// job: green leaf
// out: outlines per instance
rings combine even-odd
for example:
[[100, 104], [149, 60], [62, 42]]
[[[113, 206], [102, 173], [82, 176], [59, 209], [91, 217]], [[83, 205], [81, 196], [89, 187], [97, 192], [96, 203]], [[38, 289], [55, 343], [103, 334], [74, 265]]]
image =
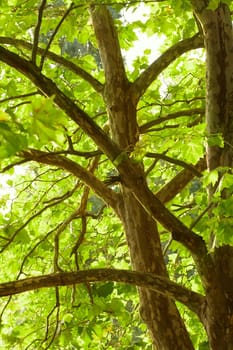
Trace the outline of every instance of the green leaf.
[[214, 11], [217, 9], [220, 4], [221, 1], [219, 0], [209, 0], [209, 2], [207, 8], [208, 9]]
[[98, 296], [102, 297], [106, 297], [110, 295], [110, 293], [111, 295], [114, 289], [114, 283], [112, 282], [108, 282], [101, 286], [97, 288], [96, 287], [96, 292]]
[[219, 173], [217, 169], [215, 169], [207, 173], [206, 174], [204, 178], [204, 185], [207, 186], [211, 184], [213, 187], [216, 184], [219, 178]]
[[224, 141], [222, 136], [223, 135], [219, 133], [217, 134], [213, 134], [208, 136], [207, 138], [207, 142], [209, 146], [218, 146], [222, 148], [224, 147]]

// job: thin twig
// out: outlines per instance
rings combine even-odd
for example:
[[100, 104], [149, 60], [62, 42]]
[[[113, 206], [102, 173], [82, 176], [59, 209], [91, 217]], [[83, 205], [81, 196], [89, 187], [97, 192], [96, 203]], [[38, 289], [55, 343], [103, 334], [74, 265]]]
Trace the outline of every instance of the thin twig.
[[167, 115], [162, 117], [162, 116], [158, 118], [144, 124], [139, 127], [140, 132], [143, 133], [144, 133], [153, 126], [160, 124], [166, 121], [172, 120], [177, 118], [184, 117], [192, 116], [198, 114], [204, 114], [205, 112], [206, 111], [202, 108], [196, 108], [192, 109], [186, 110], [181, 110]]
[[0, 173], [3, 173], [11, 169], [16, 166], [23, 164], [30, 161], [31, 160], [25, 159], [19, 161], [8, 165], [1, 170]]
[[55, 311], [56, 309], [56, 319], [55, 328], [52, 335], [51, 339], [45, 349], [45, 350], [49, 349], [53, 342], [54, 342], [55, 338], [57, 335], [59, 330], [60, 316], [60, 300], [59, 291], [59, 287], [55, 287], [56, 299], [56, 304], [54, 310]]
[[[157, 101], [152, 103], [148, 103], [143, 106], [142, 106], [136, 110], [139, 111], [148, 108], [155, 107], [153, 106], [165, 107], [169, 107], [179, 103], [185, 103], [189, 105], [190, 104], [195, 101], [204, 100], [205, 100], [205, 97], [200, 96], [198, 97], [194, 97], [190, 99], [183, 99], [177, 100], [170, 102], [163, 102]], [[1, 41], [1, 36], [0, 39]]]
[[35, 91], [35, 92], [24, 94], [13, 96], [6, 98], [0, 100], [0, 103], [4, 103], [9, 101], [19, 99], [29, 97], [37, 94], [41, 94], [40, 93], [39, 91]]
[[213, 205], [212, 201], [203, 211], [192, 223], [190, 226], [191, 231], [201, 219], [209, 210]]
[[2, 253], [13, 241], [19, 232], [23, 229], [34, 219], [40, 215], [46, 210], [62, 202], [63, 200], [64, 199], [60, 200], [60, 199], [56, 201], [49, 204], [41, 209], [24, 222], [14, 233], [9, 239], [7, 243], [0, 249], [0, 253]]
[[167, 161], [168, 162], [173, 164], [178, 165], [189, 170], [196, 175], [196, 176], [201, 177], [202, 175], [194, 166], [185, 162], [181, 160], [175, 159], [164, 154], [155, 153], [149, 152], [148, 152], [144, 155], [147, 157], [151, 158], [155, 158]]
[[32, 64], [33, 62], [36, 66], [36, 62], [37, 50], [39, 41], [39, 37], [41, 25], [42, 24], [43, 12], [46, 4], [46, 0], [42, 0], [41, 4], [39, 8], [38, 16], [38, 20], [35, 28], [34, 35], [33, 45], [32, 52], [32, 58], [31, 56]]
[[41, 57], [40, 66], [40, 70], [42, 70], [45, 59], [51, 45], [59, 29], [66, 18], [69, 14], [74, 8], [74, 6], [73, 1], [70, 6], [65, 13], [57, 25], [52, 34], [44, 51]]
[[[90, 74], [83, 69], [72, 62], [50, 51], [46, 52], [46, 57], [68, 69], [85, 80], [86, 81], [99, 93], [103, 94], [104, 87], [105, 86], [101, 83]], [[10, 45], [14, 47], [22, 47], [28, 49], [26, 50], [31, 50], [32, 48], [32, 44], [28, 42], [21, 39], [15, 39], [8, 37], [0, 37], [0, 43]], [[37, 52], [40, 56], [45, 55], [45, 50], [39, 47], [38, 46]]]

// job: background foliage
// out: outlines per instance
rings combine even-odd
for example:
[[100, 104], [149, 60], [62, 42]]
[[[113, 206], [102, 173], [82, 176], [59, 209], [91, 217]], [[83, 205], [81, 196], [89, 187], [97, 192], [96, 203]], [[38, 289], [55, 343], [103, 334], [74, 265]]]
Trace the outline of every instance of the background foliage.
[[[30, 148], [65, 156], [87, 169], [103, 182], [117, 175], [112, 163], [97, 148], [92, 140], [54, 104], [53, 98], [44, 97], [31, 81], [7, 65], [1, 62], [0, 103], [0, 154], [2, 171], [1, 180], [1, 229], [0, 240], [1, 282], [60, 271], [70, 271], [102, 267], [130, 269], [130, 259], [122, 225], [109, 206], [82, 181], [66, 171], [58, 168], [33, 162], [22, 162], [19, 157], [21, 151]], [[88, 284], [39, 290], [1, 299], [1, 347], [7, 349], [152, 349], [146, 327], [138, 314], [139, 304], [136, 288], [128, 285], [107, 282], [93, 285]], [[205, 97], [205, 56], [201, 48], [178, 57], [148, 88], [138, 104], [137, 119], [140, 127], [141, 137], [132, 155], [136, 161], [143, 161], [150, 189], [156, 194], [183, 169], [195, 164], [204, 156], [207, 139], [204, 119]], [[40, 48], [50, 51], [46, 57], [38, 50], [36, 57], [37, 64], [43, 63], [43, 74], [48, 77], [104, 130], [108, 130], [108, 118], [104, 101], [98, 91], [104, 81], [103, 69], [88, 10], [89, 2], [56, 0], [46, 2], [38, 38]], [[107, 2], [114, 18], [129, 78], [132, 82], [162, 53], [179, 40], [191, 37], [198, 31], [189, 1], [154, 1]], [[196, 232], [208, 241], [210, 229], [215, 228], [219, 243], [232, 243], [232, 198], [227, 199], [215, 207], [214, 217], [206, 221], [208, 201], [206, 187], [217, 180], [215, 172], [194, 178], [169, 202], [168, 207], [188, 226], [195, 227]], [[7, 1], [1, 0], [1, 31], [0, 44], [27, 59], [31, 57], [35, 30], [38, 20], [39, 2], [16, 0]], [[198, 292], [203, 292], [192, 258], [183, 247], [170, 239], [170, 234], [159, 226], [164, 255], [171, 279]], [[196, 349], [208, 349], [204, 330], [192, 313], [179, 304], [179, 308], [187, 326]], [[131, 65], [128, 60], [127, 52], [135, 46], [141, 34], [148, 36], [148, 47], [143, 51], [134, 51]], [[232, 187], [232, 174], [226, 174], [220, 189]], [[117, 193], [121, 190], [117, 182], [105, 185]], [[86, 79], [72, 64], [93, 77]], [[220, 191], [215, 193], [214, 201], [218, 203]], [[216, 1], [210, 1], [210, 7], [217, 6]], [[141, 10], [140, 17], [136, 16], [139, 5]], [[224, 211], [224, 220], [218, 221]], [[220, 137], [214, 142], [222, 142]]]

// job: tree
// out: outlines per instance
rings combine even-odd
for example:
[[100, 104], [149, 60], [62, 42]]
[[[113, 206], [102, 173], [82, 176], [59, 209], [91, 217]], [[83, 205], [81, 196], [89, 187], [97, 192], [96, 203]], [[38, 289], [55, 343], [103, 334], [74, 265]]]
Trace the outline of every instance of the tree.
[[[229, 350], [233, 348], [233, 269], [232, 209], [233, 61], [233, 38], [230, 1], [203, 0], [181, 1], [80, 1], [15, 1], [1, 1], [2, 33], [0, 38], [1, 84], [1, 110], [0, 115], [2, 172], [8, 174], [2, 198], [1, 243], [2, 280], [0, 285], [2, 340], [3, 348], [26, 349], [152, 349], [167, 350], [196, 349]], [[138, 31], [158, 35], [160, 55], [149, 64], [149, 49], [136, 55], [132, 68], [127, 66], [122, 52], [134, 46]], [[126, 22], [123, 10], [134, 11], [142, 2], [147, 12], [145, 20]], [[147, 336], [147, 327], [152, 341]]]

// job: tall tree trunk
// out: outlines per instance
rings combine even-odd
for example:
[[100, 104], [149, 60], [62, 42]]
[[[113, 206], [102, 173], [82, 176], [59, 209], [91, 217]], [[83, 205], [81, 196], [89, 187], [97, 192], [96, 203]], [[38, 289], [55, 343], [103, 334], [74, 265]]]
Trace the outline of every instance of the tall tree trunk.
[[[167, 276], [167, 273], [163, 257], [156, 223], [145, 211], [131, 192], [123, 188], [124, 207], [121, 213], [131, 257], [132, 266], [136, 271], [149, 272], [155, 273], [156, 275]], [[162, 350], [181, 349], [193, 349], [193, 347], [185, 327], [174, 302], [165, 297], [146, 289], [139, 288], [139, 292], [141, 308], [140, 311], [142, 317], [149, 329], [156, 349]]]
[[[122, 150], [130, 152], [133, 148], [138, 140], [139, 135], [136, 117], [136, 100], [126, 76], [117, 36], [114, 27], [112, 19], [106, 7], [102, 6], [92, 7], [92, 18], [95, 31], [105, 72], [106, 83], [105, 90], [105, 99], [110, 121], [110, 126], [113, 139]], [[122, 184], [123, 205], [120, 209], [120, 217], [124, 226], [130, 253], [132, 265], [135, 270], [145, 272], [152, 272], [158, 275], [167, 276], [166, 268], [163, 257], [156, 223], [145, 210], [130, 191]], [[141, 314], [150, 331], [155, 348], [159, 350], [193, 350], [193, 346], [186, 329], [174, 302], [163, 296], [149, 290], [139, 288], [139, 292], [141, 308]], [[138, 164], [138, 172], [144, 177], [142, 166]]]
[[[220, 166], [232, 168], [233, 162], [233, 31], [230, 11], [227, 5], [221, 3], [214, 11], [207, 8], [206, 1], [200, 0], [193, 0], [192, 2], [195, 13], [202, 26], [206, 51], [207, 69], [207, 79], [206, 110], [207, 129], [209, 142], [207, 148], [207, 164], [210, 171]], [[206, 308], [203, 313], [203, 320], [208, 336], [210, 344], [212, 350], [229, 350], [233, 348], [233, 249], [228, 246], [223, 246], [215, 249], [212, 257], [214, 266], [211, 286], [206, 291], [206, 297], [207, 299]], [[213, 141], [222, 138], [224, 144], [223, 147]], [[214, 189], [213, 187], [210, 196], [213, 195]], [[227, 193], [221, 193], [224, 197]]]
[[[211, 139], [207, 149], [207, 156], [208, 168], [211, 170], [219, 166], [225, 166], [232, 167], [233, 163], [233, 74], [233, 32], [230, 11], [227, 5], [222, 4], [214, 11], [205, 9], [200, 11], [197, 8], [196, 12], [203, 28], [206, 52], [207, 68], [207, 85], [206, 108], [206, 114], [208, 137]], [[218, 135], [223, 138], [224, 144], [223, 148], [218, 145], [213, 145], [214, 139]]]

